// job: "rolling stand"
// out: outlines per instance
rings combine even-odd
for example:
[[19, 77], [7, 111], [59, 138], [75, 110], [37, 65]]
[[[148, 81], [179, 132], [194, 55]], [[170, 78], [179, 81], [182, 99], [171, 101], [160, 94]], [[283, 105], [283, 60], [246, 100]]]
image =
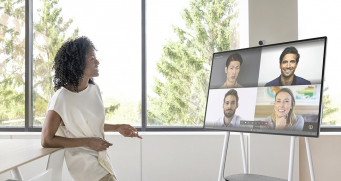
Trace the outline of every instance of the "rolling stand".
[[[290, 155], [289, 161], [289, 165], [288, 180], [272, 177], [254, 174], [250, 174], [247, 172], [246, 163], [246, 158], [245, 153], [244, 142], [243, 133], [240, 133], [241, 146], [243, 162], [244, 173], [242, 174], [237, 174], [224, 177], [225, 164], [228, 145], [230, 134], [230, 132], [226, 132], [224, 141], [223, 150], [222, 154], [220, 167], [218, 181], [292, 181], [293, 172], [294, 154], [295, 144], [295, 140], [296, 136], [291, 136]], [[311, 181], [315, 181], [314, 173], [311, 155], [309, 141], [307, 137], [305, 137], [305, 140], [310, 171]]]

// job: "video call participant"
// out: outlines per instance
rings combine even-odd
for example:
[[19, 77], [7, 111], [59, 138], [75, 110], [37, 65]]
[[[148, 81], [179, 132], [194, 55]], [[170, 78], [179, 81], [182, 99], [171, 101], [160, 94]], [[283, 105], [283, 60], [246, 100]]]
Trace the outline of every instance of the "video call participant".
[[295, 115], [294, 111], [295, 105], [295, 99], [293, 94], [291, 90], [287, 88], [283, 88], [276, 93], [274, 109], [272, 115], [263, 120], [268, 122], [267, 128], [270, 129], [282, 130], [303, 131], [304, 121], [303, 117], [299, 115]]
[[296, 85], [311, 85], [311, 82], [294, 74], [299, 62], [300, 55], [295, 47], [289, 47], [285, 48], [280, 57], [280, 65], [281, 75], [275, 79], [265, 84], [265, 86], [275, 86]]
[[236, 80], [240, 71], [240, 68], [243, 62], [243, 60], [240, 54], [236, 53], [231, 55], [227, 58], [226, 64], [225, 71], [227, 77], [225, 82], [220, 88], [241, 88], [244, 87], [239, 84], [238, 84]]
[[223, 127], [241, 127], [240, 122], [242, 119], [240, 116], [236, 115], [235, 116], [236, 109], [237, 109], [239, 105], [238, 101], [239, 99], [237, 91], [233, 89], [230, 89], [225, 95], [223, 102], [223, 107], [222, 105], [224, 116], [220, 118], [214, 122], [214, 126]]

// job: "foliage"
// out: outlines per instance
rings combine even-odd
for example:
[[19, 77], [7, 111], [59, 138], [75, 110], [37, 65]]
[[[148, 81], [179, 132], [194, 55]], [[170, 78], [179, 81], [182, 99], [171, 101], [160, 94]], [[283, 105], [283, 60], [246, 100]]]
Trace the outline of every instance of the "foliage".
[[[121, 98], [119, 100], [114, 98], [108, 98], [104, 100], [104, 104], [106, 112], [106, 117], [105, 121], [106, 123], [117, 124], [126, 124], [137, 125], [141, 125], [141, 101], [136, 102], [136, 101], [131, 100], [130, 98], [123, 95], [121, 96], [117, 96]], [[112, 108], [112, 110], [109, 109]]]
[[177, 34], [179, 40], [168, 40], [163, 47], [163, 52], [161, 58], [157, 63], [157, 71], [163, 76], [160, 78], [154, 76], [154, 81], [153, 90], [156, 96], [148, 95], [148, 120], [149, 124], [178, 125], [203, 125], [206, 102], [212, 56], [214, 52], [228, 51], [230, 48], [231, 37], [235, 27], [232, 22], [236, 14], [234, 7], [236, 3], [232, 0], [191, 0], [189, 7], [182, 10], [182, 18], [186, 23], [186, 28], [182, 28], [173, 25], [173, 31]]
[[[74, 19], [70, 19], [65, 22], [61, 14], [63, 9], [58, 6], [58, 0], [41, 0], [41, 6], [38, 10], [38, 21], [34, 23], [34, 27], [33, 74], [33, 81], [34, 123], [35, 126], [42, 125], [43, 117], [45, 117], [47, 105], [54, 93], [53, 84], [53, 75], [51, 70], [53, 65], [54, 58], [59, 48], [65, 41], [78, 35], [79, 29], [75, 29], [70, 37], [66, 38], [66, 33]], [[5, 61], [0, 61], [0, 121], [13, 120], [23, 120], [25, 117], [25, 84], [24, 80], [25, 76], [25, 39], [20, 39], [19, 35], [25, 37], [24, 31], [21, 32], [17, 30], [24, 30], [25, 26], [25, 0], [0, 0], [2, 4], [0, 8], [8, 17], [12, 17], [19, 22], [18, 28], [8, 27], [4, 25], [0, 24], [0, 44], [5, 45], [0, 48], [0, 56], [6, 55]], [[113, 102], [105, 107], [107, 122], [118, 123], [128, 123], [136, 124], [141, 122], [140, 116], [135, 116], [136, 112], [141, 116], [141, 103], [125, 99], [120, 103], [109, 98], [106, 102]], [[24, 121], [18, 122], [11, 122], [10, 125], [23, 125]]]
[[[0, 121], [24, 118], [25, 112], [25, 84], [24, 80], [25, 76], [25, 38], [19, 38], [25, 36], [25, 32], [19, 30], [24, 30], [25, 22], [25, 0], [0, 0], [1, 5], [0, 8], [6, 15], [12, 18], [14, 24], [18, 22], [14, 28], [0, 24], [0, 44], [5, 45], [0, 48], [0, 57], [5, 53], [6, 61], [0, 61]], [[34, 113], [35, 117], [45, 116], [46, 108], [49, 101], [54, 93], [52, 80], [53, 76], [51, 71], [54, 57], [59, 48], [66, 39], [65, 35], [73, 21], [72, 18], [65, 22], [61, 14], [62, 8], [58, 6], [58, 0], [41, 0], [43, 5], [38, 10], [39, 22], [34, 22], [33, 63], [33, 91]], [[68, 39], [76, 37], [80, 29], [76, 28]], [[40, 123], [37, 118], [34, 122]]]
[[[25, 34], [24, 29], [24, 21], [25, 13], [24, 0], [0, 0], [0, 63], [0, 123], [5, 120], [20, 119], [24, 118], [25, 114], [25, 105], [24, 82], [25, 71], [24, 64], [25, 56], [24, 50], [25, 40], [21, 38], [22, 34]], [[6, 27], [11, 25], [11, 28]], [[9, 21], [13, 20], [13, 22]]]
[[[43, 116], [45, 115], [47, 104], [54, 94], [53, 81], [52, 81], [54, 76], [51, 71], [52, 69], [54, 58], [58, 50], [65, 41], [69, 39], [74, 38], [78, 35], [79, 30], [78, 28], [74, 30], [72, 35], [66, 39], [65, 36], [66, 32], [69, 28], [73, 21], [73, 19], [69, 19], [66, 23], [61, 15], [62, 8], [58, 6], [58, 0], [40, 0], [43, 2], [43, 6], [38, 9], [39, 22], [34, 23], [35, 34], [34, 35], [34, 69], [33, 73], [34, 81], [34, 95], [33, 95], [35, 106], [34, 104], [34, 108], [35, 116]], [[43, 102], [46, 106], [40, 106]]]
[[105, 107], [105, 112], [106, 114], [111, 113], [115, 113], [116, 109], [117, 111], [120, 106], [120, 103], [116, 103], [118, 104], [110, 105], [109, 107]]
[[338, 108], [332, 105], [332, 101], [329, 96], [330, 95], [325, 93], [328, 89], [328, 87], [327, 87], [322, 91], [326, 94], [323, 95], [322, 105], [323, 103], [323, 124], [331, 124], [335, 125], [338, 120], [332, 119], [334, 118], [333, 115], [338, 112]]

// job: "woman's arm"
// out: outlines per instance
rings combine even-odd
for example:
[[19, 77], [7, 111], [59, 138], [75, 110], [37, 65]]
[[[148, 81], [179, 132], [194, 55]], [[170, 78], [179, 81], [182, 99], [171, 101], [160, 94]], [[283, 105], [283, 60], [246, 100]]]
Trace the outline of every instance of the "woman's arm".
[[117, 131], [118, 127], [122, 125], [120, 124], [109, 124], [105, 123], [104, 126], [104, 132], [110, 132]]
[[41, 139], [41, 145], [46, 148], [49, 147], [64, 147], [62, 148], [71, 147], [89, 147], [97, 151], [100, 151], [105, 150], [110, 146], [112, 146], [112, 144], [101, 138], [68, 138], [56, 136], [55, 134], [57, 131], [62, 120], [58, 113], [52, 110], [50, 110], [47, 114], [42, 130]]
[[143, 138], [139, 136], [137, 131], [135, 128], [128, 124], [115, 124], [117, 125], [111, 124], [106, 124], [105, 122], [104, 127], [104, 131], [107, 132], [113, 131], [117, 131], [125, 137], [137, 137], [141, 139]]

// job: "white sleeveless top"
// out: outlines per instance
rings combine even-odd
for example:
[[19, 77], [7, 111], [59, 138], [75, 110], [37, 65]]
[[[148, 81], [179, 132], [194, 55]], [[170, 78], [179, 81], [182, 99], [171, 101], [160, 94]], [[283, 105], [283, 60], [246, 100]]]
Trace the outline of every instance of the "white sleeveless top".
[[[88, 84], [88, 87], [79, 93], [75, 93], [68, 90], [63, 87], [57, 90], [51, 99], [48, 106], [47, 111], [53, 110], [59, 114], [66, 126], [60, 125], [56, 135], [71, 138], [94, 137], [99, 137], [104, 139], [104, 132], [105, 110], [98, 85]], [[97, 152], [89, 147], [75, 147], [71, 148], [65, 148], [65, 160], [70, 174], [75, 181], [97, 181], [106, 175], [109, 174], [113, 175], [116, 181], [116, 176], [112, 167], [110, 159], [106, 151]]]

